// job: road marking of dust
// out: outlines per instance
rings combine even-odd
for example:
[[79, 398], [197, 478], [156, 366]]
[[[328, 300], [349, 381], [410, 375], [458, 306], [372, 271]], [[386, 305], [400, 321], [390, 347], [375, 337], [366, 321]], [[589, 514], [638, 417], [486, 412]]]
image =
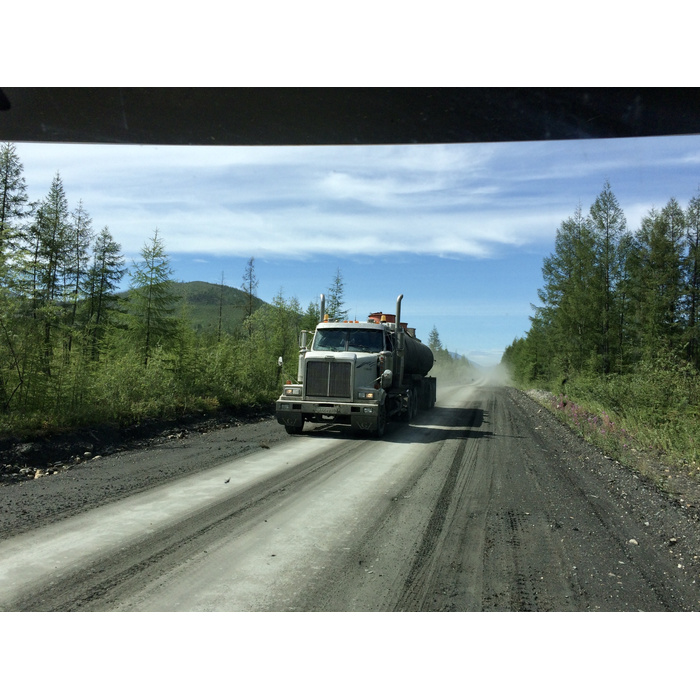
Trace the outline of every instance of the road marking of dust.
[[332, 442], [324, 438], [305, 441], [297, 440], [251, 455], [247, 455], [222, 465], [72, 517], [0, 542], [0, 606], [31, 586], [45, 582], [48, 578], [63, 574], [87, 563], [189, 515], [194, 511], [224, 500], [260, 481], [327, 450]]

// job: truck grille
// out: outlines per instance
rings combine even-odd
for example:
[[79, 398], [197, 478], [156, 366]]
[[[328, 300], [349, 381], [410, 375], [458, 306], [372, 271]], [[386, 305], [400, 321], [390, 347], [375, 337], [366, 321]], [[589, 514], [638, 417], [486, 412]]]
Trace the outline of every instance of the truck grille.
[[351, 399], [351, 364], [346, 362], [336, 362], [314, 361], [310, 360], [307, 364], [306, 371], [306, 396]]

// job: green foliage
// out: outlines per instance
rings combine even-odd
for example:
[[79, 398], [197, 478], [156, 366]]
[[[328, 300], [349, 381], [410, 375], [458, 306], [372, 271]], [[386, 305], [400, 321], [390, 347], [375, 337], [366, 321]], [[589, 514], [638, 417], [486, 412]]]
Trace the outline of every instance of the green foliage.
[[686, 213], [686, 235], [687, 253], [684, 261], [686, 294], [684, 304], [688, 321], [684, 330], [683, 343], [688, 347], [688, 359], [696, 368], [700, 368], [700, 195], [697, 195], [690, 200]]
[[544, 284], [530, 329], [524, 338], [516, 338], [501, 358], [519, 386], [546, 388], [559, 397], [555, 409], [570, 423], [610, 451], [626, 443], [641, 449], [653, 449], [697, 460], [700, 429], [700, 359], [698, 351], [698, 301], [700, 297], [700, 195], [691, 200], [685, 212], [673, 197], [661, 211], [650, 210], [635, 233], [627, 232], [624, 216], [607, 182], [585, 220], [580, 209], [558, 229], [554, 253], [543, 261]]
[[313, 331], [318, 323], [322, 320], [320, 317], [320, 304], [315, 301], [311, 301], [308, 306], [305, 312], [300, 319], [300, 325], [303, 330]]
[[[281, 291], [275, 297], [272, 304], [261, 307], [250, 319], [250, 332], [242, 342], [242, 354], [238, 367], [240, 385], [248, 387], [255, 403], [269, 402], [279, 394], [281, 385], [287, 377], [296, 377], [298, 356], [298, 341], [300, 329], [301, 310], [297, 299], [285, 300]], [[278, 361], [281, 356], [283, 360], [283, 367], [279, 366]]]
[[178, 299], [172, 289], [172, 273], [163, 241], [159, 238], [157, 228], [153, 236], [142, 248], [142, 260], [135, 264], [131, 274], [132, 282], [129, 295], [130, 314], [129, 319], [129, 328], [130, 334], [142, 358], [143, 365], [147, 366], [156, 348], [174, 343], [177, 330], [177, 324], [174, 318], [175, 304]]
[[[126, 270], [120, 247], [106, 226], [95, 236], [90, 216], [81, 201], [72, 213], [58, 172], [46, 197], [34, 205], [28, 203], [21, 165], [11, 144], [0, 146], [0, 434], [17, 434], [106, 422], [128, 424], [152, 417], [171, 417], [182, 413], [270, 403], [279, 393], [282, 379], [296, 374], [297, 342], [303, 314], [297, 299], [285, 300], [281, 291], [270, 305], [253, 296], [257, 286], [252, 257], [246, 269], [243, 290], [203, 282], [178, 283], [173, 280], [165, 245], [157, 229], [142, 249], [142, 258], [133, 267], [129, 292], [117, 292]], [[311, 329], [316, 325], [320, 308], [312, 301], [305, 315]]]
[[[218, 338], [220, 329], [222, 338], [227, 334], [234, 335], [240, 332], [249, 307], [249, 299], [244, 291], [221, 284], [214, 284], [198, 281], [193, 282], [173, 282], [171, 286], [174, 295], [178, 297], [182, 303], [186, 303], [190, 310], [190, 322], [194, 331], [201, 334], [209, 334]], [[265, 304], [255, 296], [252, 300], [252, 313]]]
[[8, 252], [13, 249], [20, 232], [22, 223], [27, 214], [28, 199], [25, 179], [23, 175], [23, 167], [16, 152], [15, 146], [10, 143], [4, 143], [0, 148], [0, 257], [4, 259]]
[[571, 425], [591, 441], [604, 448], [609, 455], [622, 459], [632, 451], [667, 455], [675, 461], [698, 462], [700, 458], [700, 385], [698, 372], [688, 364], [677, 365], [673, 358], [658, 356], [652, 360], [643, 360], [635, 373], [602, 376], [590, 373], [576, 375], [556, 392], [551, 407]]

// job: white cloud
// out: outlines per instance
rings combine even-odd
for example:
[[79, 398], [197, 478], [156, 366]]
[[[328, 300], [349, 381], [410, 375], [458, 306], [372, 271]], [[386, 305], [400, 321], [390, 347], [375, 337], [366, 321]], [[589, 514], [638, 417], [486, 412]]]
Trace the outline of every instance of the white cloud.
[[[319, 253], [357, 256], [409, 252], [434, 256], [487, 258], [499, 255], [505, 247], [552, 244], [559, 223], [572, 214], [580, 201], [585, 211], [593, 201], [586, 198], [602, 186], [605, 173], [636, 163], [685, 162], [689, 171], [698, 157], [697, 140], [634, 141], [621, 139], [612, 141], [548, 142], [505, 144], [319, 147], [216, 147], [17, 144], [33, 200], [45, 196], [55, 172], [60, 171], [71, 206], [81, 199], [98, 230], [107, 225], [127, 255], [136, 255], [157, 226], [172, 253], [308, 258]], [[639, 221], [649, 199], [638, 198], [626, 209], [631, 227]]]

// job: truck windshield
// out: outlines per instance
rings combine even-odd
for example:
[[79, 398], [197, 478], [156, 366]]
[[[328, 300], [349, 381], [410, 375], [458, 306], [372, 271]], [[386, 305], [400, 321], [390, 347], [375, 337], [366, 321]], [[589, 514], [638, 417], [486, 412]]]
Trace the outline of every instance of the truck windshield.
[[357, 352], [378, 353], [384, 350], [383, 332], [379, 330], [355, 329], [320, 329], [316, 331], [312, 349], [325, 351], [340, 352], [344, 351]]

